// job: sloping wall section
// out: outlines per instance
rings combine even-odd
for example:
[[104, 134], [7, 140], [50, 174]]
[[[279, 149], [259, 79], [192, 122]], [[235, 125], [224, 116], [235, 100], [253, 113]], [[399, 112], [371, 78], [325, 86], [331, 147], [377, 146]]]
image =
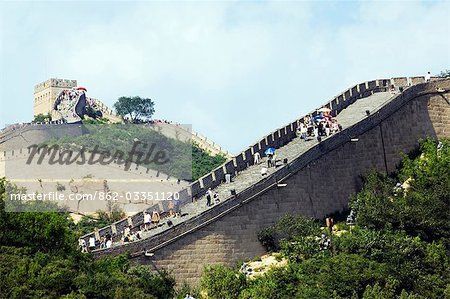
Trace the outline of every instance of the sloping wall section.
[[[435, 138], [450, 137], [450, 79], [411, 86], [378, 110], [374, 111], [360, 122], [325, 140], [282, 168], [266, 179], [239, 193], [234, 197], [186, 222], [147, 239], [129, 244], [95, 252], [96, 256], [131, 252], [135, 262], [150, 265], [157, 269], [164, 268], [172, 271], [178, 282], [195, 283], [200, 276], [203, 268], [206, 264], [223, 263], [232, 265], [239, 262], [265, 253], [256, 237], [259, 230], [275, 222], [285, 214], [299, 213], [308, 216], [319, 218], [346, 207], [349, 195], [361, 189], [361, 175], [371, 169], [388, 172], [393, 171], [400, 160], [400, 153], [409, 152], [417, 146], [419, 139], [429, 136]], [[351, 105], [353, 90], [349, 90], [328, 103], [332, 108]], [[286, 142], [290, 139], [282, 140], [279, 134], [283, 129], [286, 137], [296, 130], [294, 122], [288, 127], [277, 131], [277, 142]], [[372, 85], [367, 83], [356, 88], [359, 95]], [[389, 81], [380, 85], [377, 79], [375, 87], [386, 87]], [[267, 137], [262, 141], [267, 145], [274, 142]], [[276, 187], [280, 181], [288, 185], [281, 188]], [[233, 171], [239, 165], [235, 157]], [[144, 255], [145, 251], [154, 253], [151, 257]], [[348, 96], [349, 101], [340, 101]], [[258, 151], [264, 146], [255, 146]]]

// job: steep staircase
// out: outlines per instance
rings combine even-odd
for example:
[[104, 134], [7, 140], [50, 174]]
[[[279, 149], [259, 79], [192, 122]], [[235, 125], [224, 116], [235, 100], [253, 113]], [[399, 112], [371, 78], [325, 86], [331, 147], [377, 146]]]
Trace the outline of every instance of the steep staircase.
[[[259, 165], [252, 165], [237, 174], [230, 183], [223, 183], [212, 190], [218, 194], [221, 202], [228, 200], [233, 197], [231, 194], [231, 189], [238, 193], [265, 179], [261, 174], [261, 167], [267, 167], [267, 158], [263, 157]], [[392, 95], [388, 92], [379, 92], [356, 102], [348, 108], [339, 113], [336, 118], [344, 129], [358, 122], [366, 116], [366, 110], [371, 111], [380, 107], [384, 104], [388, 102]], [[318, 144], [318, 141], [314, 138], [309, 138], [306, 142], [296, 137], [294, 140], [276, 150], [277, 167], [268, 168], [268, 175], [278, 170], [282, 165], [284, 159], [293, 160]], [[209, 209], [215, 208], [214, 200], [212, 200], [213, 205], [209, 207], [206, 206], [206, 195], [204, 195], [184, 205], [181, 210], [183, 217], [179, 218], [169, 218], [174, 226], [187, 220], [193, 218]], [[167, 224], [143, 233], [143, 237], [147, 238], [162, 232], [168, 229]]]

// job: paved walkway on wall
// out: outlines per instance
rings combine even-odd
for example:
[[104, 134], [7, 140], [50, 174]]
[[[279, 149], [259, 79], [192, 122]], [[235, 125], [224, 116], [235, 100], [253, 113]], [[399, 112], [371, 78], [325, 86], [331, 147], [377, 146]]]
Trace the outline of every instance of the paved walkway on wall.
[[[380, 92], [366, 98], [360, 99], [341, 112], [336, 118], [344, 129], [357, 123], [366, 117], [366, 110], [373, 112], [377, 110], [390, 101], [391, 97], [390, 93], [386, 92]], [[261, 175], [261, 168], [267, 165], [267, 158], [263, 158], [259, 165], [253, 165], [238, 173], [233, 179], [231, 183], [223, 183], [214, 189], [213, 191], [218, 193], [221, 201], [228, 200], [231, 196], [230, 190], [235, 189], [237, 193], [246, 189], [264, 178]], [[301, 155], [309, 149], [313, 147], [318, 143], [314, 137], [306, 142], [296, 137], [293, 141], [276, 150], [276, 159], [281, 161], [278, 162], [280, 165], [285, 157], [290, 162]], [[194, 217], [208, 209], [214, 208], [214, 204], [210, 207], [206, 207], [206, 195], [193, 202], [185, 205], [181, 208], [182, 214], [188, 214], [180, 218], [169, 218], [175, 226], [176, 225]], [[147, 232], [143, 232], [143, 238], [147, 238], [168, 229], [168, 227], [163, 220], [163, 225]], [[268, 169], [268, 175], [276, 171], [276, 168], [272, 167]]]

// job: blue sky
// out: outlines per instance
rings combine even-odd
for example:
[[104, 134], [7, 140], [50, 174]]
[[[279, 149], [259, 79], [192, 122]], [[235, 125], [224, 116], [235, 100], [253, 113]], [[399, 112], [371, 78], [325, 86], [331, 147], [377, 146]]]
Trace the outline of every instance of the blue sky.
[[88, 88], [89, 96], [101, 99], [111, 106], [118, 97], [137, 95], [154, 99], [156, 106], [155, 118], [163, 118], [193, 125], [193, 129], [209, 137], [234, 153], [244, 149], [262, 136], [312, 110], [353, 84], [377, 78], [410, 75], [422, 75], [431, 70], [433, 74], [450, 68], [450, 2], [413, 1], [385, 2], [324, 2], [29, 2], [0, 2], [0, 126], [11, 123], [31, 121], [32, 115], [34, 85], [51, 77], [77, 79], [79, 84]]

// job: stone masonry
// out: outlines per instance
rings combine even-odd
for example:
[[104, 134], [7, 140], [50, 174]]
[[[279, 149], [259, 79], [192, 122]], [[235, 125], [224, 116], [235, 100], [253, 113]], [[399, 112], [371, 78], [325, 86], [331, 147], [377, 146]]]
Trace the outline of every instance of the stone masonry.
[[[197, 216], [156, 234], [142, 241], [95, 252], [96, 257], [106, 254], [114, 255], [128, 251], [132, 253], [134, 262], [151, 266], [156, 269], [166, 269], [172, 272], [179, 283], [185, 282], [192, 284], [197, 282], [205, 265], [217, 263], [234, 264], [266, 253], [256, 237], [259, 230], [272, 224], [285, 214], [301, 214], [319, 219], [330, 213], [341, 210], [347, 206], [349, 196], [361, 189], [361, 175], [372, 169], [387, 172], [393, 171], [401, 158], [400, 153], [407, 153], [416, 147], [420, 138], [430, 137], [435, 138], [450, 137], [450, 79], [411, 86], [398, 96], [384, 98], [379, 96], [380, 106], [371, 108], [369, 116], [362, 115], [352, 123], [348, 123], [342, 132], [326, 139], [319, 144], [313, 143], [303, 149], [302, 153], [265, 180], [255, 183], [249, 188], [245, 188], [234, 197], [211, 209], [201, 210]], [[285, 146], [291, 151], [296, 149], [292, 144], [299, 144], [301, 140], [295, 139]], [[338, 116], [345, 122], [345, 108]], [[277, 187], [278, 182], [288, 184], [284, 187]], [[150, 257], [144, 255], [146, 251], [155, 254]], [[334, 103], [339, 106], [339, 96]], [[234, 180], [239, 180], [239, 174]], [[204, 205], [204, 201], [197, 204]]]

